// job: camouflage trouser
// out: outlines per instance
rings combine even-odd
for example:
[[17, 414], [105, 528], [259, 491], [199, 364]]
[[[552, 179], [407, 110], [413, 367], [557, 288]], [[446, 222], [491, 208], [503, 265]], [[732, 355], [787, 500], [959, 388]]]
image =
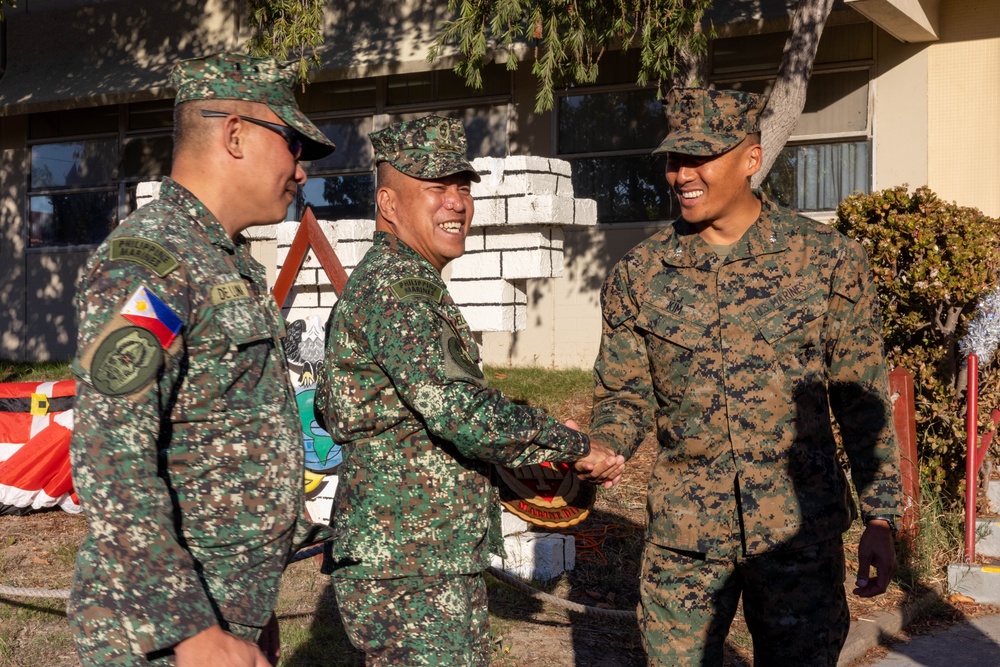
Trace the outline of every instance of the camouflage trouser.
[[754, 666], [835, 667], [850, 625], [844, 582], [846, 574], [842, 541], [838, 538], [802, 549], [746, 558], [712, 560], [687, 552], [678, 552], [647, 543], [644, 553], [640, 585], [639, 622], [650, 667], [675, 666], [722, 667], [723, 646], [742, 594], [744, 614], [753, 639]]
[[352, 644], [366, 654], [366, 665], [370, 667], [489, 667], [489, 627], [486, 586], [481, 573], [432, 577], [406, 577], [376, 580], [333, 578], [333, 584], [342, 619]]
[[[113, 610], [98, 606], [81, 606], [71, 601], [68, 610], [70, 625], [73, 631], [77, 653], [82, 667], [169, 667], [175, 664], [172, 650], [167, 650], [154, 655], [147, 655], [134, 651], [126, 631]], [[245, 640], [256, 643], [263, 628], [219, 621], [221, 625], [229, 632]]]

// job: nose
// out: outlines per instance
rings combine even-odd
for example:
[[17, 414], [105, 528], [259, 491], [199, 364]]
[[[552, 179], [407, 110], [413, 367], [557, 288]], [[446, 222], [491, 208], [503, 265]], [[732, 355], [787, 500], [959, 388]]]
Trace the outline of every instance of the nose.
[[694, 167], [688, 162], [683, 161], [676, 165], [675, 165], [673, 170], [675, 174], [676, 181], [682, 183], [686, 183], [695, 179], [696, 176]]
[[458, 186], [452, 185], [445, 190], [445, 200], [444, 204], [447, 209], [453, 210], [461, 212], [465, 210], [466, 206], [465, 196]]
[[307, 180], [307, 176], [301, 163], [296, 160], [296, 167], [294, 176], [294, 180], [299, 186], [304, 185]]

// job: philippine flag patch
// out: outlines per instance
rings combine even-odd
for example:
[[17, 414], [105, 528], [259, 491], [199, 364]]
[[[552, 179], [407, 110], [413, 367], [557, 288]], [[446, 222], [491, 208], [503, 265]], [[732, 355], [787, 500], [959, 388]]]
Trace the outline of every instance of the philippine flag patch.
[[137, 325], [150, 331], [156, 336], [163, 347], [167, 348], [175, 339], [183, 324], [182, 320], [162, 301], [143, 284], [133, 294], [120, 312], [126, 319]]

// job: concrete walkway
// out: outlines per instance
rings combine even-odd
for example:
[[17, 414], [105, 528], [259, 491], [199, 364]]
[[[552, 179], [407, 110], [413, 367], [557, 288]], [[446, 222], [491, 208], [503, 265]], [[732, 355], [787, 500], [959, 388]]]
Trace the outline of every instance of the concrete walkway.
[[938, 632], [913, 638], [908, 642], [896, 644], [886, 657], [872, 664], [872, 667], [993, 667], [1000, 666], [1000, 614], [969, 620], [952, 625]]

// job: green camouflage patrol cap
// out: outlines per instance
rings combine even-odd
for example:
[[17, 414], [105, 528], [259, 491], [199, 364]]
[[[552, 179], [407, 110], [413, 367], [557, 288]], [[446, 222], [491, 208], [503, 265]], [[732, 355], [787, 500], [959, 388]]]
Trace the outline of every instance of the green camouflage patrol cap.
[[369, 135], [375, 152], [375, 163], [388, 162], [399, 171], [412, 177], [425, 180], [440, 178], [463, 172], [469, 172], [472, 181], [479, 182], [481, 178], [466, 157], [467, 143], [463, 125], [459, 120], [433, 115], [396, 123]]
[[767, 99], [758, 94], [731, 90], [712, 90], [700, 88], [671, 89], [662, 105], [668, 121], [668, 134], [654, 154], [671, 152], [699, 156], [709, 156], [722, 154], [735, 147], [749, 134], [759, 132], [759, 118]]
[[238, 53], [222, 53], [179, 62], [171, 72], [170, 82], [176, 90], [175, 104], [193, 100], [239, 100], [265, 104], [283, 121], [303, 136], [302, 160], [316, 160], [331, 154], [336, 146], [299, 109], [293, 94], [297, 71], [293, 63], [278, 63], [272, 57], [260, 58]]

